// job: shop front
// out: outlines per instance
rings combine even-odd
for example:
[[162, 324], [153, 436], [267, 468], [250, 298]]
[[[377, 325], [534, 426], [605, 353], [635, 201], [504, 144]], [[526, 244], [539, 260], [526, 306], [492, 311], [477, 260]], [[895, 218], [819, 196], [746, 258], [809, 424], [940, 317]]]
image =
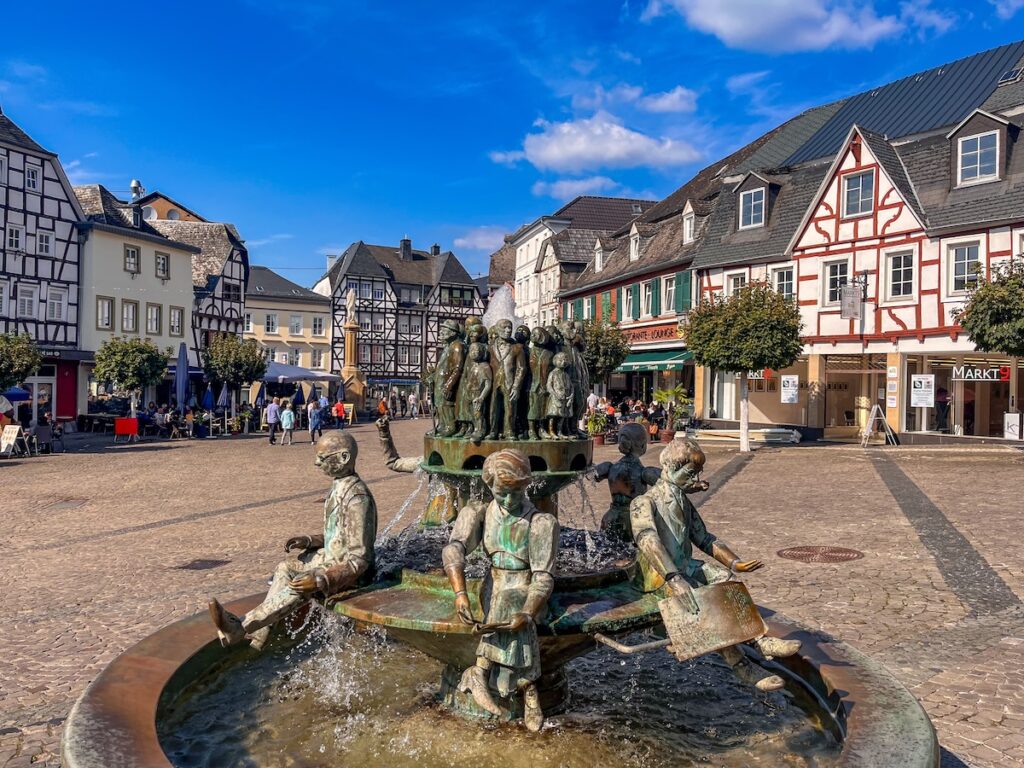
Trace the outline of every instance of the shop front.
[[626, 398], [638, 399], [646, 403], [651, 402], [655, 391], [671, 389], [681, 385], [686, 391], [688, 396], [692, 397], [694, 384], [694, 368], [692, 362], [692, 354], [684, 348], [652, 350], [631, 352], [619, 367], [609, 377], [607, 391], [607, 395], [614, 404]]

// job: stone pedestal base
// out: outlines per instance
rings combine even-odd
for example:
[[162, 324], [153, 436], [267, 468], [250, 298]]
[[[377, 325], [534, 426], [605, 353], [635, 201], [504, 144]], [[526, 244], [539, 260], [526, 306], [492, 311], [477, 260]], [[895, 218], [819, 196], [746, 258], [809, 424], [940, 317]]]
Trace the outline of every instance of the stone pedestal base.
[[[440, 700], [445, 708], [462, 717], [505, 722], [521, 719], [523, 715], [523, 702], [521, 693], [515, 693], [508, 697], [501, 697], [492, 688], [492, 697], [502, 711], [502, 715], [497, 717], [477, 706], [471, 694], [459, 691], [458, 686], [464, 669], [449, 665], [443, 671], [441, 683]], [[549, 671], [545, 671], [537, 681], [537, 685], [542, 710], [546, 717], [563, 712], [568, 705], [569, 687], [564, 667], [559, 665]]]

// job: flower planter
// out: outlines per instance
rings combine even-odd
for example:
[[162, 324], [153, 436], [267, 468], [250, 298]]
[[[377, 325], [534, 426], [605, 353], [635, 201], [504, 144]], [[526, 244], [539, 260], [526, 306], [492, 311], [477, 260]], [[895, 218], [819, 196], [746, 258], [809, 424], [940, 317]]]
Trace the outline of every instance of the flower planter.
[[660, 431], [660, 442], [665, 443], [671, 443], [675, 436], [676, 432], [671, 430], [664, 429]]
[[603, 433], [595, 434], [591, 436], [594, 445], [605, 445], [605, 434]]

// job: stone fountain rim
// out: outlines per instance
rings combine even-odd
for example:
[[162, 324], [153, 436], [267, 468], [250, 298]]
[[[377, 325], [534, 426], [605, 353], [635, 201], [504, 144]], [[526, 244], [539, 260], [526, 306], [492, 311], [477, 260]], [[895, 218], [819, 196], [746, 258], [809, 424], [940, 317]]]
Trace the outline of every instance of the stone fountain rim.
[[[242, 648], [222, 650], [215, 638], [206, 611], [164, 626], [115, 658], [88, 687], [69, 712], [62, 741], [64, 768], [173, 768], [159, 742], [155, 723], [163, 696], [182, 685], [182, 674], [192, 679]], [[784, 661], [785, 672], [816, 693], [822, 704], [834, 713], [846, 732], [838, 765], [844, 768], [871, 768], [881, 764], [898, 765], [902, 768], [937, 768], [940, 756], [935, 730], [919, 702], [884, 667], [847, 644], [808, 629], [783, 616], [769, 612], [766, 621], [772, 636], [801, 639], [803, 645], [800, 655]], [[262, 592], [229, 603], [226, 607], [236, 614], [245, 612], [263, 600]]]

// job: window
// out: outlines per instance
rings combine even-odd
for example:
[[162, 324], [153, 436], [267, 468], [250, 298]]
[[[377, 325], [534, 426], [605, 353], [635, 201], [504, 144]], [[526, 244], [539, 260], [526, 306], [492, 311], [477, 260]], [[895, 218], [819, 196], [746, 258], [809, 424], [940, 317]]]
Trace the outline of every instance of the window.
[[7, 165], [6, 158], [0, 157], [0, 184], [5, 185], [7, 184]]
[[8, 224], [7, 229], [7, 249], [14, 251], [20, 251], [24, 250], [25, 237], [24, 228], [16, 225]]
[[600, 247], [595, 249], [594, 266], [595, 264], [595, 272], [601, 272], [603, 269], [603, 251]]
[[913, 257], [913, 252], [892, 253], [887, 256], [888, 276], [888, 298], [895, 299], [912, 296], [914, 292]]
[[236, 302], [242, 302], [242, 297], [241, 286], [237, 283], [229, 281], [224, 281], [222, 284], [221, 296], [225, 301]]
[[52, 234], [47, 232], [37, 232], [36, 239], [37, 246], [36, 251], [38, 255], [48, 256], [52, 255]]
[[315, 348], [311, 350], [311, 368], [320, 369], [324, 368], [324, 354], [323, 350]]
[[172, 220], [180, 220], [180, 212], [177, 210], [172, 208], [167, 211], [166, 215], [167, 219]]
[[384, 287], [379, 285], [374, 285], [373, 290], [373, 299], [376, 301], [381, 301], [384, 299], [385, 293]]
[[278, 317], [276, 313], [269, 313], [265, 316], [264, 333], [275, 334], [278, 332]]
[[666, 277], [662, 279], [663, 288], [662, 313], [674, 311], [675, 305], [675, 276], [671, 277]]
[[243, 328], [244, 332], [252, 332], [253, 328], [252, 321], [252, 313], [245, 313], [244, 316]]
[[8, 292], [7, 283], [0, 281], [0, 316], [7, 315], [7, 308]]
[[303, 331], [303, 318], [301, 314], [291, 314], [289, 320], [289, 335], [302, 335]]
[[826, 264], [826, 288], [825, 303], [830, 305], [839, 303], [841, 299], [841, 292], [842, 286], [848, 282], [848, 263], [845, 261]]
[[370, 330], [371, 315], [369, 313], [359, 312], [358, 315], [358, 319], [359, 325], [361, 330], [366, 331]]
[[695, 215], [692, 213], [685, 215], [683, 219], [683, 243], [689, 243], [694, 240], [695, 224]]
[[373, 345], [371, 349], [372, 349], [372, 362], [379, 364], [384, 362], [384, 348], [379, 345]]
[[139, 271], [139, 250], [136, 246], [124, 245], [124, 270], [130, 273], [137, 274]]
[[994, 131], [974, 136], [960, 139], [958, 143], [959, 147], [959, 160], [958, 183], [963, 184], [973, 183], [991, 180], [998, 178], [997, 160], [998, 156], [998, 132]]
[[312, 334], [315, 336], [324, 336], [325, 332], [326, 322], [324, 316], [314, 316], [312, 322]]
[[372, 314], [372, 328], [373, 332], [380, 333], [384, 331], [384, 316], [381, 314]]
[[410, 333], [417, 334], [421, 334], [421, 323], [420, 319], [416, 318], [412, 318], [410, 321]]
[[595, 316], [595, 310], [596, 298], [593, 296], [584, 298], [583, 318], [592, 320]]
[[99, 330], [113, 330], [113, 326], [112, 317], [114, 300], [111, 298], [98, 296], [96, 300], [96, 328]]
[[794, 298], [794, 271], [792, 267], [777, 269], [773, 271], [773, 284], [776, 291], [784, 297], [788, 299]]
[[266, 348], [267, 356], [267, 361], [277, 361], [276, 347], [271, 346]]
[[354, 292], [358, 294], [359, 289], [359, 285], [358, 281], [354, 280], [350, 280], [347, 282], [347, 286], [346, 290]]
[[21, 284], [17, 286], [17, 316], [25, 318], [36, 318], [37, 314], [38, 292], [38, 286]]
[[360, 363], [370, 363], [370, 349], [369, 345], [359, 345], [359, 357]]
[[41, 184], [40, 180], [41, 174], [41, 170], [38, 166], [26, 165], [25, 170], [25, 186], [26, 190], [30, 191], [39, 192]]
[[740, 217], [740, 229], [763, 226], [764, 220], [765, 187], [752, 190], [741, 192]]
[[300, 365], [301, 357], [300, 350], [292, 348], [288, 350], [287, 355], [287, 362], [289, 365], [298, 366]]
[[633, 315], [633, 295], [632, 286], [623, 287], [624, 305], [623, 313], [622, 315], [624, 319], [632, 319]]
[[868, 214], [873, 211], [874, 189], [874, 171], [868, 171], [863, 173], [851, 174], [844, 177], [843, 217], [854, 217]]
[[979, 277], [979, 243], [967, 243], [955, 246], [950, 248], [952, 268], [952, 293], [965, 293], [970, 288], [977, 284]]
[[417, 365], [421, 365], [421, 351], [420, 347], [410, 347], [410, 364]]
[[146, 308], [146, 333], [159, 336], [162, 332], [162, 306], [158, 304], [151, 304], [147, 303]]
[[127, 332], [134, 333], [138, 331], [138, 302], [134, 301], [122, 300], [122, 311], [121, 328], [122, 332]]
[[644, 282], [642, 285], [642, 297], [641, 312], [642, 316], [649, 317], [652, 311], [652, 286], [650, 282]]
[[369, 299], [371, 296], [371, 290], [372, 286], [370, 282], [360, 282], [360, 298], [365, 299]]
[[727, 295], [733, 295], [736, 293], [746, 285], [747, 279], [745, 274], [737, 274], [727, 277]]
[[417, 287], [415, 288], [400, 288], [400, 301], [404, 303], [418, 303], [421, 299], [421, 289]]
[[169, 279], [169, 254], [157, 252], [155, 255], [155, 272], [157, 278], [164, 279]]
[[640, 236], [637, 234], [631, 236], [630, 241], [630, 261], [636, 261], [639, 257]]
[[405, 346], [399, 346], [398, 349], [397, 359], [399, 364], [404, 365], [408, 364], [409, 348]]
[[409, 333], [409, 316], [399, 316], [398, 321], [398, 333], [405, 334]]
[[184, 336], [183, 328], [184, 308], [171, 306], [169, 312], [169, 335], [179, 337]]
[[47, 292], [47, 320], [61, 322], [65, 320], [67, 312], [68, 291], [64, 288], [59, 288], [51, 286]]

